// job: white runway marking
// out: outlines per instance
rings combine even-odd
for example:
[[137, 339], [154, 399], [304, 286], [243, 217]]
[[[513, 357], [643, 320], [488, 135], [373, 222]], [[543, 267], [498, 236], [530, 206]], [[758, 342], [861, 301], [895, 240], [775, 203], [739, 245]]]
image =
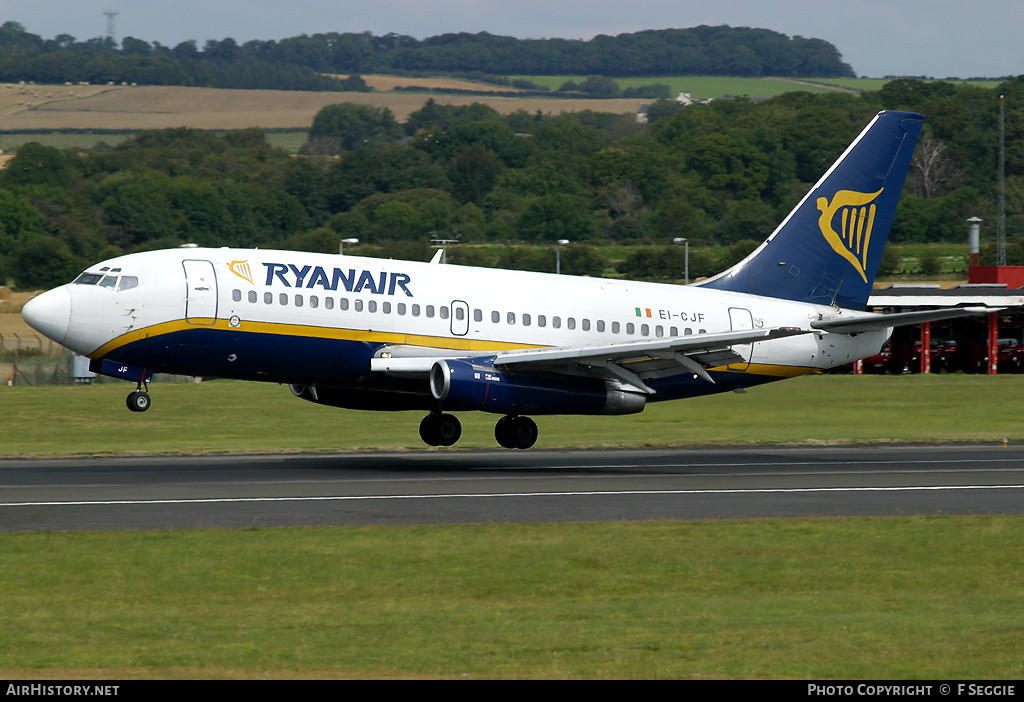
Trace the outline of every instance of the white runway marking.
[[961, 486], [840, 487], [802, 488], [726, 489], [652, 490], [541, 492], [423, 494], [413, 495], [314, 496], [308, 497], [263, 497], [164, 499], [70, 501], [22, 502], [0, 503], [0, 507], [53, 506], [86, 506], [244, 503], [302, 502], [410, 500], [417, 499], [425, 500], [479, 498], [566, 497], [662, 495], [723, 495], [800, 493], [885, 492], [980, 490], [1024, 490], [1024, 485], [965, 485]]

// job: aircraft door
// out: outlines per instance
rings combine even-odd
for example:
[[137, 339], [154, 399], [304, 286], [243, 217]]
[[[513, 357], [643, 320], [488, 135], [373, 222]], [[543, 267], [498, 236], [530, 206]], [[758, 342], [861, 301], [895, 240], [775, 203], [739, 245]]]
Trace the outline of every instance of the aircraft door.
[[458, 336], [464, 336], [468, 334], [470, 321], [469, 320], [470, 311], [467, 303], [460, 300], [454, 300], [451, 306], [451, 334]]
[[198, 325], [212, 325], [216, 322], [217, 314], [217, 284], [215, 272], [213, 265], [210, 261], [202, 260], [184, 260], [183, 264], [186, 278], [187, 292], [185, 307], [185, 318], [188, 323]]
[[[754, 328], [752, 316], [749, 310], [742, 308], [730, 308], [729, 313], [732, 331], [752, 330]], [[729, 370], [742, 371], [746, 371], [750, 362], [752, 350], [752, 344], [738, 344], [731, 347], [734, 352], [742, 356], [743, 361], [728, 365]]]

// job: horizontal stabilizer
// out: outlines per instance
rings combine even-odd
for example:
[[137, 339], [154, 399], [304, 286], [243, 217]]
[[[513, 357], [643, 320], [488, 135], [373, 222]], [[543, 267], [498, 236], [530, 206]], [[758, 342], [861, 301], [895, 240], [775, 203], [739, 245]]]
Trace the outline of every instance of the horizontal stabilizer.
[[950, 308], [900, 313], [864, 316], [819, 321], [810, 323], [814, 329], [832, 333], [851, 334], [873, 331], [900, 326], [972, 316], [976, 316], [998, 311], [1005, 308], [975, 307]]

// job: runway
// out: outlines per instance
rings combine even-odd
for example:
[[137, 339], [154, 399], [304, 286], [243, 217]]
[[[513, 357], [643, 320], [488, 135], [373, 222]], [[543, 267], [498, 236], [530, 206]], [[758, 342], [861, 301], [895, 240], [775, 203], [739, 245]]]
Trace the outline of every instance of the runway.
[[427, 450], [420, 452], [350, 454], [0, 460], [0, 532], [218, 527], [581, 521], [839, 516], [1024, 514], [1024, 447], [954, 445], [932, 446], [694, 448], [645, 450], [486, 452]]

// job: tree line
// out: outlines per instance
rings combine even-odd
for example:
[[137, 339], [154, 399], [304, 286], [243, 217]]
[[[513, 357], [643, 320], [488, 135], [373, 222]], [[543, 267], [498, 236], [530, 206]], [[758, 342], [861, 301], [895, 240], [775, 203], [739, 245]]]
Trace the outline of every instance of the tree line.
[[1024, 247], [1024, 77], [1008, 80], [995, 90], [954, 83], [897, 79], [878, 91], [856, 95], [792, 92], [761, 103], [738, 99], [681, 107], [673, 101], [660, 102], [649, 124], [638, 124], [633, 116], [588, 112], [554, 115], [521, 111], [503, 116], [485, 105], [449, 106], [430, 101], [400, 124], [388, 109], [343, 103], [325, 107], [317, 116], [299, 157], [272, 147], [261, 129], [218, 134], [185, 128], [142, 132], [114, 148], [84, 152], [26, 143], [0, 174], [0, 278], [28, 288], [67, 282], [88, 264], [120, 253], [190, 244], [274, 248], [335, 252], [341, 239], [358, 238], [357, 254], [429, 258], [431, 239], [456, 239], [449, 262], [551, 271], [558, 240], [574, 242], [561, 248], [562, 272], [604, 276], [608, 265], [589, 244], [620, 246], [634, 252], [618, 265], [616, 274], [657, 279], [683, 279], [683, 249], [670, 244], [677, 236], [689, 239], [691, 278], [716, 272], [764, 239], [879, 109], [902, 109], [925, 113], [926, 124], [891, 234], [893, 243], [963, 241], [968, 217], [985, 219], [983, 233], [995, 230], [999, 95], [1006, 95], [1007, 219], [1011, 264]]
[[9, 21], [0, 26], [0, 81], [49, 83], [78, 82], [135, 82], [143, 84], [253, 89], [328, 90], [346, 89], [326, 74], [407, 73], [447, 73], [488, 78], [515, 75], [663, 76], [687, 74], [705, 75], [831, 77], [855, 75], [832, 44], [822, 40], [788, 36], [764, 29], [701, 26], [688, 29], [652, 30], [613, 36], [600, 35], [590, 40], [544, 39], [519, 39], [484, 33], [445, 34], [420, 40], [399, 34], [327, 33], [273, 40], [254, 40], [240, 44], [231, 38], [207, 41], [201, 49], [193, 39], [171, 47], [126, 36], [119, 46], [109, 37], [80, 41], [66, 33], [49, 40], [30, 33], [19, 23]]

